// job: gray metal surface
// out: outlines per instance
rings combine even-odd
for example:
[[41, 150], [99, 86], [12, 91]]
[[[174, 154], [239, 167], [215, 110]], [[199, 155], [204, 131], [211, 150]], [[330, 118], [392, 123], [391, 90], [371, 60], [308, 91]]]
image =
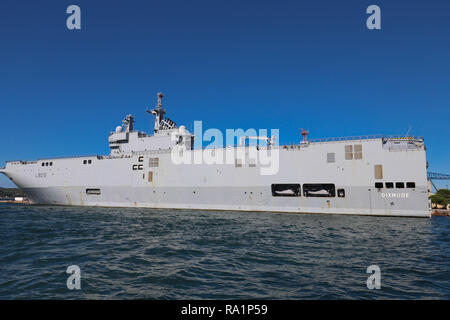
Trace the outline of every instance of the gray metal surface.
[[[428, 197], [425, 147], [422, 138], [404, 137], [370, 137], [355, 139], [335, 139], [304, 143], [294, 146], [270, 146], [271, 150], [279, 155], [278, 171], [272, 175], [261, 175], [261, 164], [244, 162], [226, 164], [175, 164], [171, 158], [171, 150], [182, 150], [186, 155], [196, 157], [212, 150], [192, 150], [193, 136], [185, 128], [160, 124], [163, 113], [159, 96], [158, 107], [152, 111], [161, 115], [155, 124], [154, 134], [150, 135], [132, 130], [132, 118], [128, 117], [125, 130], [118, 129], [109, 136], [111, 151], [110, 156], [94, 156], [41, 159], [34, 161], [9, 161], [1, 172], [5, 174], [27, 194], [32, 203], [89, 206], [103, 206], [230, 210], [373, 215], [430, 217]], [[305, 184], [334, 184], [336, 190], [344, 190], [344, 196], [310, 197], [302, 193], [297, 196], [273, 196], [271, 189], [272, 184], [299, 184], [302, 191]], [[216, 151], [251, 152], [260, 157], [268, 148], [245, 147], [217, 148]], [[382, 165], [382, 179], [375, 179], [375, 165]], [[382, 183], [383, 187], [375, 187], [375, 183]], [[405, 187], [412, 182], [415, 187]], [[350, 156], [347, 150], [354, 150]], [[386, 188], [392, 182], [394, 187]]]

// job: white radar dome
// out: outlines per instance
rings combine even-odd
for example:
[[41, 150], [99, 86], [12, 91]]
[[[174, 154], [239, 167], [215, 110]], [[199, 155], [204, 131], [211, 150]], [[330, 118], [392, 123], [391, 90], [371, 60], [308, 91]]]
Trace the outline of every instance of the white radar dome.
[[118, 133], [122, 132], [123, 129], [122, 126], [117, 126], [115, 130], [116, 133]]
[[179, 131], [181, 134], [185, 134], [187, 131], [186, 132], [186, 127], [182, 125], [182, 126], [179, 127]]

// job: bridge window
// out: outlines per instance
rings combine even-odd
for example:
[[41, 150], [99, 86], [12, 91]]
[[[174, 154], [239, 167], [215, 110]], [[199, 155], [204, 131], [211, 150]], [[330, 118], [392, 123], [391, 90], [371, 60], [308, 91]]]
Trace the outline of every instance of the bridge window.
[[298, 197], [301, 195], [300, 188], [300, 184], [272, 184], [271, 186], [272, 196], [285, 197]]
[[157, 157], [153, 158], [149, 158], [149, 167], [159, 167], [159, 158]]
[[361, 159], [363, 158], [362, 151], [362, 145], [360, 144], [358, 145], [354, 145], [354, 159], [359, 160], [357, 159]]
[[303, 192], [304, 196], [309, 197], [335, 197], [336, 193], [335, 186], [334, 184], [304, 184], [303, 187]]
[[345, 159], [348, 160], [352, 160], [353, 158], [353, 146], [351, 145], [346, 145], [345, 148]]
[[355, 160], [362, 159], [362, 145], [360, 144], [356, 144], [358, 145], [346, 145], [345, 148], [345, 158], [346, 160], [350, 160], [355, 159]]
[[394, 183], [392, 182], [386, 182], [385, 184], [386, 188], [390, 189], [394, 188]]
[[415, 188], [416, 186], [415, 182], [407, 182], [406, 185], [407, 188]]
[[399, 188], [400, 189], [405, 187], [405, 184], [402, 182], [397, 182], [396, 184], [396, 188]]

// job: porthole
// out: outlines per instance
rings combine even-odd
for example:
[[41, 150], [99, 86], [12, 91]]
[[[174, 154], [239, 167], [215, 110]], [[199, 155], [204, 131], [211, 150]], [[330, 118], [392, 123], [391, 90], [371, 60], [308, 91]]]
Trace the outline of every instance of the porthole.
[[415, 182], [407, 182], [406, 185], [407, 188], [415, 188], [416, 186]]

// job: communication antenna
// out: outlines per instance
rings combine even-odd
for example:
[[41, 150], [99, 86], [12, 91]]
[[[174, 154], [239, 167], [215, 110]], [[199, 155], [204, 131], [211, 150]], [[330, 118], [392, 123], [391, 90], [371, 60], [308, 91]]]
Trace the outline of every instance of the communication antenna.
[[309, 131], [305, 129], [301, 128], [301, 134], [303, 138], [303, 139], [302, 143], [305, 144], [307, 144], [308, 143], [307, 138], [307, 137], [309, 133]]
[[412, 126], [410, 125], [408, 130], [406, 134], [405, 135], [406, 137], [410, 135], [409, 134], [412, 128]]
[[125, 131], [128, 132], [133, 132], [134, 130], [134, 117], [130, 114], [125, 117], [125, 118], [122, 122], [125, 127]]
[[154, 109], [150, 110], [146, 110], [146, 112], [151, 113], [149, 114], [155, 115], [154, 131], [156, 134], [160, 128], [160, 124], [164, 117], [164, 114], [167, 112], [163, 109], [162, 108], [162, 98], [164, 97], [163, 93], [159, 92], [157, 95], [157, 105]]

